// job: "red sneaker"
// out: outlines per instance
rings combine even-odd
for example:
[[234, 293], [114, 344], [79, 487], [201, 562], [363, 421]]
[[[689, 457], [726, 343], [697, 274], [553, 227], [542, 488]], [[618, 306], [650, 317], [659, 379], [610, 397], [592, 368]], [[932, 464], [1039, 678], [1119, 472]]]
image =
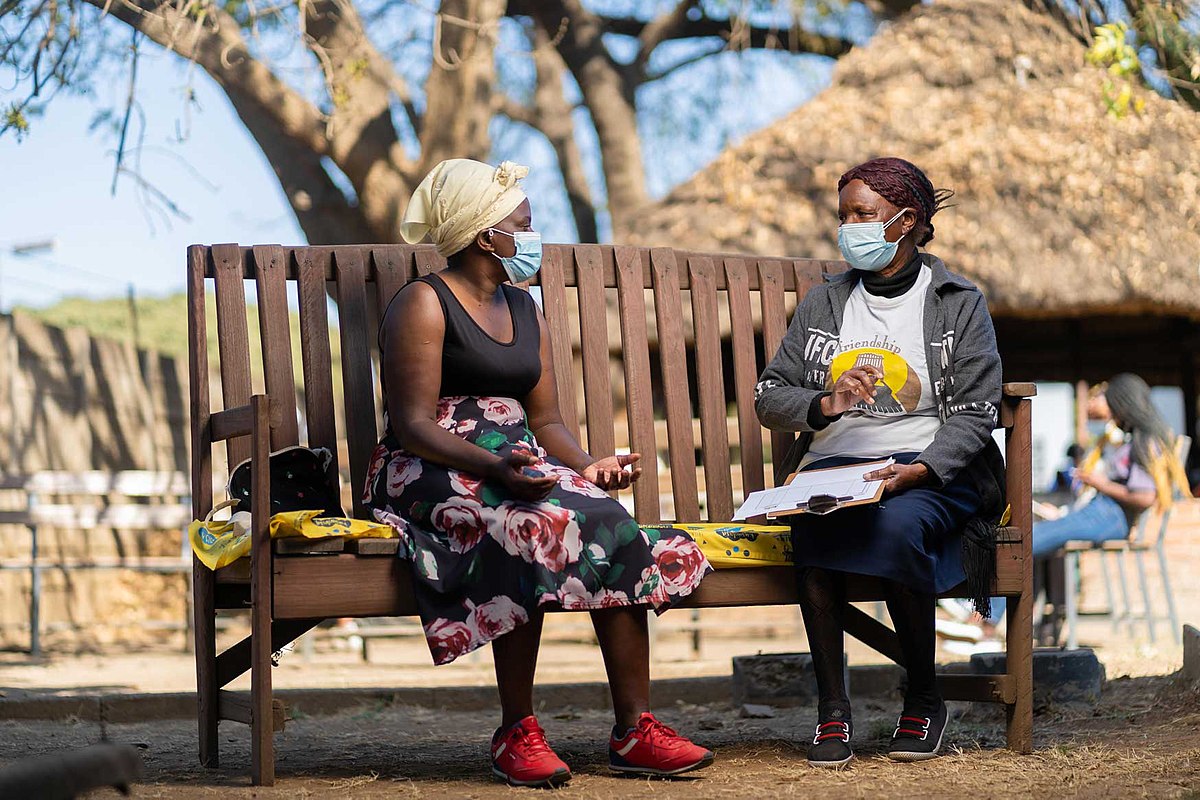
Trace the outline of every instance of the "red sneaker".
[[532, 787], [554, 787], [565, 783], [572, 778], [569, 768], [553, 751], [547, 743], [544, 732], [534, 716], [528, 716], [506, 729], [497, 729], [492, 738], [491, 751], [493, 774], [513, 786]]
[[621, 738], [616, 738], [616, 730], [610, 741], [610, 770], [646, 775], [666, 776], [675, 775], [702, 768], [711, 764], [714, 758], [713, 752], [696, 745], [659, 721], [650, 712], [643, 712], [639, 718], [636, 726]]

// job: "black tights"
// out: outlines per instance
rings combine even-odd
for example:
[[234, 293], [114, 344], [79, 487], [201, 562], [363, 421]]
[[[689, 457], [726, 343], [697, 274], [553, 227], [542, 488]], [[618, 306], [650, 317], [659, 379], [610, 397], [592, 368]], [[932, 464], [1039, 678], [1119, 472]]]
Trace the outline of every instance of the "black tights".
[[[799, 571], [800, 602], [818, 687], [818, 714], [824, 717], [834, 710], [850, 711], [850, 703], [844, 679], [844, 637], [845, 573], [809, 567]], [[895, 581], [883, 580], [885, 601], [894, 626], [905, 661], [908, 678], [904, 710], [925, 714], [935, 711], [942, 701], [936, 685], [935, 664], [936, 638], [934, 624], [935, 596], [930, 594], [919, 593]]]

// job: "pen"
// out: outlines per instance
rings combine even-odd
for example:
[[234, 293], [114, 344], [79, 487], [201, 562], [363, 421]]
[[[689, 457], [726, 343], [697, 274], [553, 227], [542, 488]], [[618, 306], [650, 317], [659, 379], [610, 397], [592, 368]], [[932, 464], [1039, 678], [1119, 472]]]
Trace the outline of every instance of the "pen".
[[[851, 501], [855, 498], [852, 496], [835, 497], [823, 496], [829, 499], [823, 501], [825, 502], [831, 502], [838, 503]], [[808, 506], [813, 501], [811, 500], [799, 503], [794, 507], [801, 508]]]

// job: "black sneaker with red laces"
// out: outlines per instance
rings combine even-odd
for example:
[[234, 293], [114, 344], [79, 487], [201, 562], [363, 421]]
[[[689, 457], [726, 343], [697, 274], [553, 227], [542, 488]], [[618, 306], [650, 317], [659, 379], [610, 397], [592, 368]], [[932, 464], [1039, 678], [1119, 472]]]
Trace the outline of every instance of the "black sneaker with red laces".
[[942, 702], [934, 713], [928, 716], [918, 713], [911, 713], [906, 710], [899, 718], [887, 756], [893, 760], [907, 762], [928, 760], [938, 756], [948, 719], [946, 704]]
[[834, 709], [827, 713], [820, 714], [812, 743], [808, 750], [807, 759], [812, 766], [828, 768], [839, 768], [850, 762], [854, 756], [849, 744], [852, 733], [852, 724], [849, 712], [842, 709]]

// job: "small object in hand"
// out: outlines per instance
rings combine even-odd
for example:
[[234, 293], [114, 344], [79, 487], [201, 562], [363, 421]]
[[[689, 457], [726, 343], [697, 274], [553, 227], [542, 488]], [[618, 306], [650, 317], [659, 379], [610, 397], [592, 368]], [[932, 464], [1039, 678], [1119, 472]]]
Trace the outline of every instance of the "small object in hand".
[[536, 469], [527, 466], [522, 468], [521, 472], [524, 476], [535, 479], [544, 477], [544, 473]]

